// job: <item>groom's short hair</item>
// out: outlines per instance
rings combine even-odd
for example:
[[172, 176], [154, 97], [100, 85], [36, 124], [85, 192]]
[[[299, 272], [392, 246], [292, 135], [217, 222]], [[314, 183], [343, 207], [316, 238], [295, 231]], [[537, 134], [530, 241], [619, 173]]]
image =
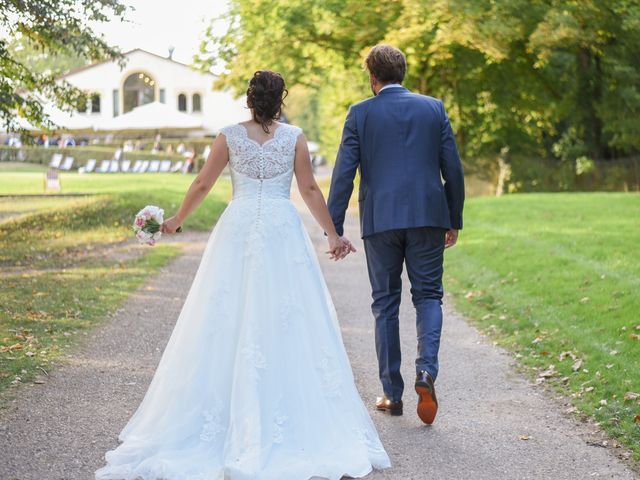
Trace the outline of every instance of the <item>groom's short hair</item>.
[[379, 44], [372, 48], [365, 60], [365, 67], [377, 80], [383, 83], [402, 83], [407, 69], [407, 65], [405, 56], [402, 51], [390, 45], [384, 44]]

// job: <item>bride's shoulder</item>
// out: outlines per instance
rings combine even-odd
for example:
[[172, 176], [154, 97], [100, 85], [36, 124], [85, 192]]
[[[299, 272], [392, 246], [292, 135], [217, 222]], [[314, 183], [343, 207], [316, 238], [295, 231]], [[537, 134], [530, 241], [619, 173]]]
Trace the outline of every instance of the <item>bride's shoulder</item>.
[[283, 123], [282, 122], [281, 127], [283, 127], [293, 136], [297, 138], [302, 132], [303, 134], [303, 129], [300, 127], [296, 125], [287, 123]]
[[236, 124], [230, 124], [220, 128], [219, 133], [223, 134], [227, 137], [238, 134], [238, 133], [242, 131], [242, 127], [243, 126], [238, 123], [234, 123]]

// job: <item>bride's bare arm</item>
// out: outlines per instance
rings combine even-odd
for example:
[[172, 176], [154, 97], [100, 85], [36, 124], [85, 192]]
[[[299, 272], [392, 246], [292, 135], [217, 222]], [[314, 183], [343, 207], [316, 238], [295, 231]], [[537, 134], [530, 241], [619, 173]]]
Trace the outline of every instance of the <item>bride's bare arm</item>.
[[202, 169], [197, 175], [189, 188], [177, 213], [162, 224], [161, 231], [165, 233], [175, 233], [176, 229], [181, 225], [189, 214], [202, 202], [213, 186], [228, 162], [228, 151], [225, 135], [218, 135], [213, 143], [208, 157]]
[[327, 234], [329, 242], [329, 252], [334, 259], [344, 258], [349, 252], [355, 250], [348, 240], [342, 238], [338, 235], [328, 210], [325, 199], [313, 175], [309, 152], [307, 142], [304, 134], [300, 134], [297, 140], [295, 150], [295, 161], [294, 168], [299, 191], [305, 203], [320, 226]]

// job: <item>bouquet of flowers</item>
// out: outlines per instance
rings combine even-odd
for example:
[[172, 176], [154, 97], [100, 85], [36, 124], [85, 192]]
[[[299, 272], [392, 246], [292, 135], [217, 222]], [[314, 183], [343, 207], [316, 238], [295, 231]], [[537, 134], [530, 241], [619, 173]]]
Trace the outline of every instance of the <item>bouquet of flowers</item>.
[[[163, 221], [164, 210], [156, 206], [147, 206], [136, 214], [133, 226], [133, 229], [136, 237], [141, 244], [147, 244], [153, 246], [161, 236], [160, 228], [164, 220]], [[181, 226], [175, 231], [181, 232]]]

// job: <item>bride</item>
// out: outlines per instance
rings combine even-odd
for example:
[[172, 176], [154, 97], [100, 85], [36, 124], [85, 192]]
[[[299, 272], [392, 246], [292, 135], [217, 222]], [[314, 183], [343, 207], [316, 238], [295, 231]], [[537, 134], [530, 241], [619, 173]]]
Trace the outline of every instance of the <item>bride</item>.
[[224, 128], [214, 142], [205, 165], [189, 189], [178, 212], [161, 226], [164, 233], [174, 233], [208, 193], [228, 162], [233, 184], [233, 197], [210, 236], [183, 307], [145, 397], [118, 437], [122, 443], [105, 455], [107, 464], [95, 472], [96, 480], [306, 480], [312, 478], [337, 480], [344, 476], [363, 477], [374, 468], [387, 468], [391, 464], [356, 388], [339, 329], [336, 314], [311, 243], [298, 214], [289, 198], [292, 175], [296, 177], [303, 200], [328, 237], [330, 258], [337, 260], [356, 250], [346, 238], [337, 236], [323, 197], [313, 177], [307, 144], [300, 128], [277, 122], [286, 91], [283, 77], [271, 71], [257, 71], [250, 81], [246, 99], [254, 120]]

